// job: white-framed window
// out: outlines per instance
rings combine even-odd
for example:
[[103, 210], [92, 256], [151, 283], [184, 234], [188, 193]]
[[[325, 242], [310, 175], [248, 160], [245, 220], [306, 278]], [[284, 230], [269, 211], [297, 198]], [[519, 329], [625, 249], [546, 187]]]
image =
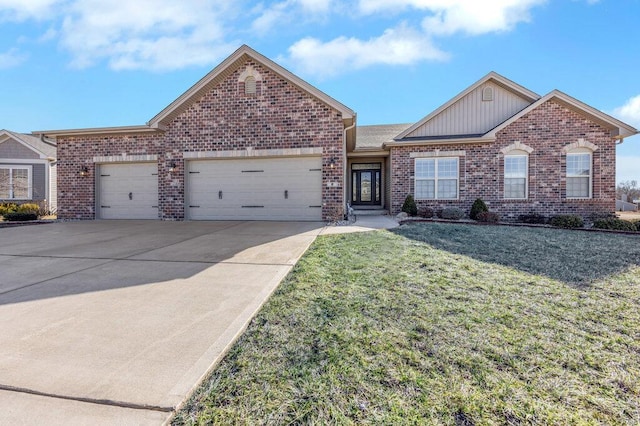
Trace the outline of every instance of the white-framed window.
[[32, 166], [4, 165], [0, 165], [0, 199], [9, 200], [28, 200], [32, 198]]
[[592, 155], [591, 151], [585, 148], [580, 148], [567, 153], [566, 158], [566, 198], [572, 199], [588, 198], [592, 198]]
[[513, 153], [504, 155], [504, 199], [526, 199], [528, 192], [528, 155], [520, 153]]
[[458, 199], [459, 173], [459, 158], [415, 158], [415, 165], [414, 175], [415, 183], [415, 199]]

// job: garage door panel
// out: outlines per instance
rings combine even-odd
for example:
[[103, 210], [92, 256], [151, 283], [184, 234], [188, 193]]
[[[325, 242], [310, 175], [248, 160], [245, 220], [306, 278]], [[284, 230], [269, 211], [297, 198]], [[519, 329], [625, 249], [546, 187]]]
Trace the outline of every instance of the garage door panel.
[[321, 202], [322, 192], [321, 157], [306, 157], [302, 158], [207, 160], [190, 161], [188, 177], [189, 199], [188, 207], [190, 219], [220, 220], [321, 220]]
[[125, 164], [104, 164], [100, 166], [99, 185], [100, 191], [98, 208], [100, 218], [105, 219], [158, 219], [158, 196], [157, 163], [127, 163]]

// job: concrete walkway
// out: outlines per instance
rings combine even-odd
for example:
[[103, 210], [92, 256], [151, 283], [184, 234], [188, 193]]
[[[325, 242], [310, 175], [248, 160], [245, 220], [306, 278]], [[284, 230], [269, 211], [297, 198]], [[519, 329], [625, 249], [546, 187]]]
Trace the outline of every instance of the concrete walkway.
[[106, 221], [74, 222], [0, 229], [0, 343], [0, 424], [97, 425], [158, 425], [168, 421], [173, 411], [221, 358], [269, 296], [318, 235], [372, 230], [397, 226], [389, 217], [361, 217], [351, 226], [324, 227], [322, 223]]
[[358, 232], [363, 232], [381, 229], [391, 229], [400, 225], [391, 216], [383, 215], [374, 215], [370, 216], [366, 215], [361, 216], [357, 216], [355, 223], [343, 226], [328, 226], [323, 229], [320, 234], [322, 235], [333, 234], [338, 234]]

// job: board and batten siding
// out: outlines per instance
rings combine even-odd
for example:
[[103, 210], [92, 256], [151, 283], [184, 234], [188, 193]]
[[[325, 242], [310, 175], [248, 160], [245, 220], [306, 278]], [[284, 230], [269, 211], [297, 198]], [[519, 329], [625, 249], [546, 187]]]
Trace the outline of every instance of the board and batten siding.
[[[494, 83], [488, 83], [480, 86], [410, 133], [405, 137], [424, 137], [483, 134], [523, 109], [531, 103]], [[482, 91], [487, 85], [493, 89], [493, 101], [482, 101]]]

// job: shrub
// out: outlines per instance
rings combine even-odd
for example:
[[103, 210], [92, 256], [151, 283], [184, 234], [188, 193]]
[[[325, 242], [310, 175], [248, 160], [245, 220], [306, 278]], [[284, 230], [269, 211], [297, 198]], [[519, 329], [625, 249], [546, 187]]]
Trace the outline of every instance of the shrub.
[[546, 224], [548, 220], [546, 216], [539, 214], [533, 213], [529, 213], [531, 214], [523, 215], [519, 216], [519, 222], [523, 223], [534, 224]]
[[4, 216], [8, 213], [16, 211], [17, 207], [17, 205], [13, 203], [0, 203], [0, 216]]
[[572, 228], [580, 228], [584, 226], [583, 220], [580, 216], [574, 215], [559, 215], [551, 218], [549, 222], [552, 226], [569, 229]]
[[30, 212], [11, 212], [6, 214], [5, 215], [5, 219], [8, 221], [28, 221], [37, 220], [38, 217], [36, 213]]
[[19, 212], [32, 212], [37, 214], [40, 210], [40, 206], [38, 204], [30, 203], [26, 203], [18, 206], [16, 211]]
[[500, 217], [496, 212], [486, 211], [487, 212], [482, 212], [478, 213], [477, 218], [478, 221], [483, 222], [491, 223], [495, 223], [499, 222], [500, 218]]
[[464, 211], [462, 209], [455, 207], [449, 207], [442, 209], [439, 213], [439, 217], [444, 219], [457, 220], [458, 220], [464, 217], [465, 215]]
[[480, 198], [479, 198], [474, 201], [474, 202], [471, 208], [469, 217], [474, 220], [479, 220], [478, 217], [479, 214], [484, 212], [488, 212], [489, 211], [487, 206], [485, 202]]
[[434, 210], [428, 207], [422, 207], [424, 208], [420, 208], [418, 214], [420, 217], [427, 218], [431, 218], [435, 216]]
[[638, 230], [636, 224], [630, 221], [620, 219], [616, 218], [610, 218], [606, 219], [598, 219], [594, 221], [593, 226], [594, 228], [603, 229], [615, 230], [630, 231], [634, 232]]
[[592, 213], [589, 216], [589, 220], [593, 222], [603, 219], [616, 219], [617, 215], [613, 212], [603, 211], [600, 211]]
[[412, 195], [408, 194], [404, 202], [401, 210], [411, 216], [416, 216], [418, 212], [417, 206], [414, 199]]

